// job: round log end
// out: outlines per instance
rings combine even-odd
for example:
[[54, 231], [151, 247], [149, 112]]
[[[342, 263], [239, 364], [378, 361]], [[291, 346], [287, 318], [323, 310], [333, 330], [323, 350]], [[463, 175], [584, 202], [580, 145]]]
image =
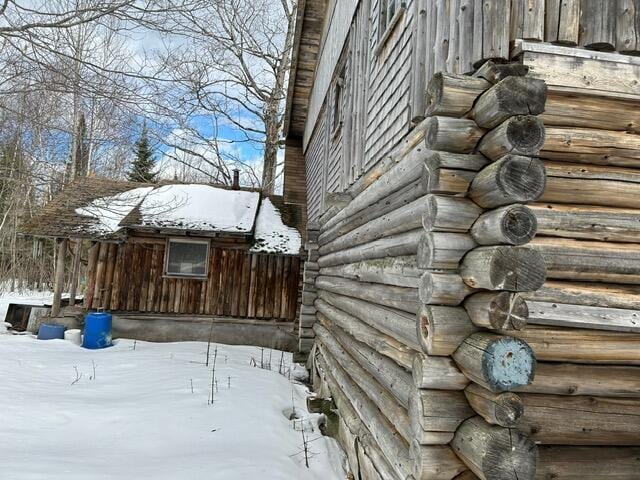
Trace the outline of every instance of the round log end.
[[499, 166], [496, 179], [497, 186], [504, 197], [510, 199], [510, 203], [522, 202], [523, 203], [532, 202], [541, 197], [544, 192], [546, 185], [546, 174], [543, 163], [539, 159], [527, 157], [511, 155], [505, 157]]
[[442, 100], [444, 80], [443, 73], [439, 72], [433, 76], [428, 85], [426, 91], [426, 110], [425, 112], [426, 116], [432, 115], [435, 110]]
[[[430, 194], [425, 197], [425, 210], [422, 216], [422, 224], [425, 231], [429, 232], [433, 231], [438, 213], [438, 204], [437, 199], [434, 195]], [[432, 175], [431, 174], [428, 169], [426, 171], [428, 176]], [[424, 180], [424, 174], [423, 176], [423, 182]], [[427, 182], [430, 181], [427, 178]], [[427, 183], [427, 187], [429, 184]]]
[[528, 291], [535, 291], [541, 288], [546, 278], [546, 265], [542, 256], [538, 251], [527, 247], [497, 247], [494, 255], [491, 260], [490, 267], [490, 277], [492, 285], [499, 287], [504, 290], [515, 292]]
[[529, 316], [529, 310], [526, 302], [519, 294], [511, 292], [500, 292], [494, 296], [489, 305], [489, 320], [493, 328], [498, 331], [513, 330], [522, 330], [527, 324]]
[[506, 392], [499, 395], [496, 400], [495, 406], [495, 413], [496, 419], [501, 426], [506, 427], [513, 427], [519, 423], [524, 413], [524, 404], [520, 396], [510, 392]]
[[534, 442], [524, 433], [514, 429], [507, 429], [499, 427], [494, 427], [488, 441], [487, 451], [493, 453], [483, 458], [482, 470], [486, 479], [505, 480], [534, 480], [537, 462], [537, 448]]
[[418, 243], [417, 252], [417, 259], [416, 259], [418, 268], [431, 268], [434, 260], [434, 253], [432, 234], [428, 233], [421, 236]]
[[428, 353], [431, 349], [430, 318], [429, 312], [427, 308], [422, 308], [418, 315], [418, 321], [416, 322], [418, 338], [423, 351]]
[[544, 145], [545, 137], [545, 128], [542, 120], [537, 117], [529, 115], [517, 115], [508, 120], [506, 135], [510, 143], [514, 150], [523, 155], [536, 155]]
[[528, 243], [533, 239], [537, 232], [537, 219], [534, 213], [528, 207], [521, 205], [513, 205], [508, 208], [501, 220], [500, 227], [504, 237], [511, 245], [522, 245]]
[[482, 372], [486, 382], [492, 391], [497, 392], [512, 390], [519, 387], [528, 385], [534, 380], [536, 361], [534, 353], [530, 346], [522, 340], [504, 336], [491, 341], [483, 353], [482, 362]]

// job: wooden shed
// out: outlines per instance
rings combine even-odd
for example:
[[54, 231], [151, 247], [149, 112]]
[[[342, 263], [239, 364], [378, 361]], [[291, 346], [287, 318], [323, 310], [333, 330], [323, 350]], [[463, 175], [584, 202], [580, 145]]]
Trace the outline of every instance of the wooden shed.
[[640, 478], [640, 3], [636, 0], [326, 0], [301, 1], [287, 113], [287, 162], [306, 171], [308, 224], [301, 317], [300, 351], [308, 352], [317, 398], [309, 403], [334, 420], [336, 436], [344, 446], [354, 478], [381, 480], [631, 480]]
[[297, 229], [301, 218], [299, 210], [283, 203], [281, 197], [262, 197], [258, 191], [201, 184], [166, 183], [150, 185], [96, 178], [81, 178], [72, 183], [23, 228], [23, 233], [30, 236], [56, 238], [58, 245], [56, 289], [52, 317], [60, 315], [59, 298], [65, 286], [70, 285], [73, 297], [79, 280], [84, 284], [84, 309], [89, 310], [103, 309], [115, 313], [114, 334], [133, 338], [155, 340], [184, 340], [207, 339], [213, 327], [215, 341], [290, 347], [295, 340], [294, 330], [299, 299], [301, 235]]

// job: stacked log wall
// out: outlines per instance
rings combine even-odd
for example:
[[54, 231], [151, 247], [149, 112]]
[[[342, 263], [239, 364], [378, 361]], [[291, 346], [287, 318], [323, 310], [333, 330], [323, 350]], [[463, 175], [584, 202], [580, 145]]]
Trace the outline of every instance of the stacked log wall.
[[[630, 165], [616, 166], [621, 147], [612, 144], [604, 153], [599, 140], [578, 142], [580, 165], [570, 165], [556, 155], [555, 127], [562, 128], [563, 111], [577, 100], [549, 96], [543, 81], [524, 76], [527, 69], [488, 62], [472, 76], [436, 75], [428, 88], [426, 117], [389, 156], [388, 166], [380, 175], [351, 191], [353, 200], [321, 219], [315, 307], [317, 323], [314, 372], [320, 392], [334, 397], [370, 436], [368, 460], [391, 478], [474, 478], [489, 479], [564, 478], [604, 478], [600, 463], [611, 458], [610, 472], [630, 480], [640, 466], [638, 458], [640, 406], [638, 311], [634, 232], [638, 212], [614, 184], [600, 196], [578, 193], [590, 180], [623, 181], [635, 175]], [[625, 159], [640, 153], [624, 149]], [[599, 217], [606, 225], [601, 229], [594, 223]], [[617, 374], [607, 379], [607, 367]], [[604, 123], [594, 114], [594, 125]]]

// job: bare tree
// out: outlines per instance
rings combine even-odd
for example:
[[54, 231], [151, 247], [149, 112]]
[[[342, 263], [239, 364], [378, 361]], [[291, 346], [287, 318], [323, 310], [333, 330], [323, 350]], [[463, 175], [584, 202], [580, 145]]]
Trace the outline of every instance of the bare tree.
[[286, 96], [286, 83], [291, 61], [291, 54], [295, 24], [296, 3], [291, 0], [208, 0], [192, 3], [191, 8], [174, 11], [160, 28], [166, 33], [189, 40], [171, 44], [159, 62], [171, 75], [171, 89], [177, 89], [182, 110], [191, 116], [204, 114], [213, 116], [217, 126], [224, 125], [237, 129], [242, 137], [226, 140], [261, 145], [263, 149], [262, 188], [265, 193], [273, 193], [275, 187], [280, 136], [283, 119], [283, 102]]

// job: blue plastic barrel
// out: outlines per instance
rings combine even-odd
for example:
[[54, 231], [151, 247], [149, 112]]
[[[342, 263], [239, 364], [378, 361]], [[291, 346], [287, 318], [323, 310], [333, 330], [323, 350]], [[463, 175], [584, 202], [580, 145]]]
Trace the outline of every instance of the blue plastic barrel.
[[38, 339], [40, 340], [63, 339], [66, 327], [64, 325], [50, 324], [42, 324], [38, 331]]
[[112, 316], [110, 313], [100, 312], [93, 312], [86, 315], [83, 342], [82, 347], [90, 349], [99, 349], [109, 347], [112, 345]]

